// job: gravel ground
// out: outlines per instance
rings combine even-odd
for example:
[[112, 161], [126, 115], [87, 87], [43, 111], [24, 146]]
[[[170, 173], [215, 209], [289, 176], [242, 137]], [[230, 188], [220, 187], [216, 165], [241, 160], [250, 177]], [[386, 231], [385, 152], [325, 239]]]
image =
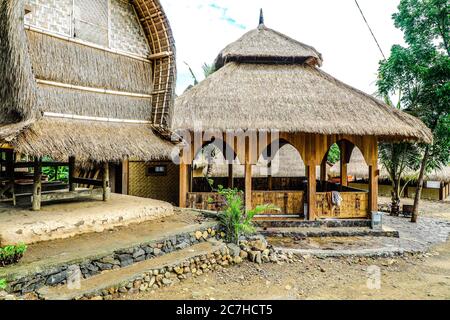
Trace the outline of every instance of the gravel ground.
[[[208, 273], [201, 277], [188, 279], [176, 285], [158, 290], [124, 297], [122, 299], [144, 300], [149, 299], [209, 300], [222, 299], [249, 299], [262, 300], [285, 299], [336, 299], [340, 300], [357, 299], [450, 299], [450, 242], [448, 238], [450, 230], [450, 202], [437, 203], [423, 200], [422, 207], [423, 212], [417, 224], [411, 224], [407, 218], [385, 216], [384, 224], [400, 231], [400, 239], [382, 238], [365, 239], [372, 247], [399, 248], [406, 251], [423, 252], [414, 254], [406, 253], [401, 256], [391, 257], [360, 257], [352, 256], [332, 258], [323, 258], [304, 255], [300, 262], [289, 264], [265, 264], [261, 266], [249, 263], [212, 273]], [[345, 245], [346, 241], [340, 241]]]

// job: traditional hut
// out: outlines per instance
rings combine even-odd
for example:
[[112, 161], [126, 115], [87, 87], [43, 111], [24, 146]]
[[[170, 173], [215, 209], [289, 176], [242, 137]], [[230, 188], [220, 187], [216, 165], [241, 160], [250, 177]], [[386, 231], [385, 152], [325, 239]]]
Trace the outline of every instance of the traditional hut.
[[[123, 188], [127, 189], [128, 159], [137, 159], [143, 161], [169, 157], [173, 145], [160, 137], [166, 135], [166, 129], [172, 109], [175, 81], [175, 45], [168, 20], [158, 0], [58, 0], [0, 0], [0, 124], [1, 170], [0, 198], [8, 194], [14, 196], [14, 188], [21, 177], [18, 168], [34, 167], [33, 208], [38, 211], [41, 201], [63, 197], [86, 195], [86, 191], [75, 192], [76, 185], [103, 186], [104, 199], [108, 199], [109, 185], [108, 161], [120, 163]], [[41, 166], [69, 166], [70, 194], [41, 194], [47, 187], [41, 185]], [[97, 179], [75, 176], [75, 163], [103, 163], [103, 175], [94, 175]], [[29, 161], [21, 162], [17, 155], [24, 155]]]
[[[422, 192], [422, 198], [430, 200], [446, 200], [450, 195], [450, 165], [437, 169], [436, 169], [425, 175], [424, 179], [425, 183]], [[347, 171], [349, 182], [349, 186], [360, 189], [367, 190], [368, 188], [368, 174], [367, 165], [360, 151], [355, 149], [352, 155]], [[384, 166], [380, 165], [379, 184], [379, 195], [390, 197], [392, 189], [392, 184], [390, 180], [389, 174]], [[418, 176], [418, 172], [412, 172], [405, 172], [405, 178], [409, 181], [408, 185], [404, 190], [404, 197], [414, 197]], [[330, 168], [330, 177], [334, 179], [340, 179], [340, 171], [339, 164], [337, 163]]]
[[[176, 99], [172, 128], [186, 139], [180, 166], [180, 206], [204, 207], [211, 195], [192, 190], [189, 178], [189, 170], [195, 157], [206, 144], [212, 143], [222, 150], [229, 165], [230, 187], [233, 180], [233, 163], [238, 159], [245, 168], [245, 203], [247, 208], [269, 202], [279, 205], [282, 201], [285, 216], [305, 215], [310, 220], [333, 217], [342, 218], [368, 217], [371, 211], [377, 211], [378, 157], [378, 142], [384, 140], [406, 140], [432, 142], [432, 134], [421, 121], [382, 102], [338, 80], [320, 69], [323, 62], [322, 56], [316, 49], [266, 27], [261, 16], [259, 28], [249, 32], [220, 52], [215, 62], [216, 72], [198, 85], [192, 88]], [[254, 190], [253, 168], [262, 154], [269, 161], [284, 144], [290, 144], [298, 151], [306, 166], [306, 179], [293, 190], [273, 192], [265, 190]], [[343, 156], [340, 165], [344, 177], [352, 150], [356, 147], [360, 149], [368, 166], [369, 193], [348, 188], [346, 178], [342, 179], [339, 187], [326, 183], [326, 161], [329, 147], [338, 142]], [[319, 184], [316, 179], [316, 169], [321, 166]]]

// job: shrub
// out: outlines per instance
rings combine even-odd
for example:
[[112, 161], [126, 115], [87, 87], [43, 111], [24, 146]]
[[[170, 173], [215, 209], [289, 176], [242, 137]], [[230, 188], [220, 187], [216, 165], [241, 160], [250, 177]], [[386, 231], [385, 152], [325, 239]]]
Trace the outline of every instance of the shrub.
[[7, 286], [7, 282], [6, 279], [0, 279], [0, 290], [6, 290]]
[[218, 214], [221, 227], [225, 233], [227, 242], [234, 243], [238, 243], [240, 236], [247, 235], [255, 233], [255, 228], [252, 222], [255, 215], [261, 214], [269, 210], [280, 210], [272, 205], [260, 205], [251, 210], [245, 210], [243, 198], [244, 193], [236, 189], [225, 189], [221, 186], [219, 186], [219, 194], [224, 197], [225, 205], [224, 210]]
[[1, 248], [0, 249], [0, 266], [5, 266], [13, 264], [18, 262], [23, 256], [27, 249], [27, 246], [24, 244], [21, 244], [17, 245], [12, 245]]

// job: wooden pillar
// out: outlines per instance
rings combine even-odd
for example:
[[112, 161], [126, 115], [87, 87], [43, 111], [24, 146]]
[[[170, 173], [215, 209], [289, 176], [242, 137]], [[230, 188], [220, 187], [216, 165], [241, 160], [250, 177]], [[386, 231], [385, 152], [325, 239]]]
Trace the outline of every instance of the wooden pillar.
[[228, 187], [229, 189], [233, 189], [234, 187], [233, 169], [233, 163], [229, 163], [228, 166]]
[[348, 185], [348, 172], [347, 168], [348, 160], [347, 162], [348, 154], [347, 142], [343, 142], [341, 143], [340, 144], [340, 170], [341, 190], [342, 192], [342, 187], [347, 187]]
[[14, 150], [12, 148], [11, 150], [7, 150], [5, 155], [6, 157], [6, 171], [9, 182], [14, 206], [16, 205], [15, 186], [15, 168], [14, 164], [15, 164]]
[[273, 189], [273, 184], [272, 167], [272, 162], [269, 162], [268, 167], [268, 191], [272, 191]]
[[69, 191], [75, 191], [76, 189], [76, 185], [73, 181], [75, 173], [75, 157], [71, 156], [70, 158], [69, 156]]
[[179, 207], [182, 208], [186, 208], [187, 206], [187, 195], [189, 186], [188, 183], [188, 164], [187, 164], [182, 161], [180, 164], [179, 185]]
[[245, 167], [245, 204], [246, 210], [251, 210], [252, 208], [252, 164], [246, 162]]
[[439, 201], [441, 201], [445, 200], [446, 197], [445, 192], [445, 183], [443, 182], [441, 182], [439, 192]]
[[33, 185], [32, 206], [32, 210], [35, 211], [39, 211], [41, 208], [41, 204], [42, 182], [42, 163], [41, 158], [36, 158], [34, 164], [34, 174]]
[[378, 211], [378, 178], [379, 172], [376, 164], [369, 166], [369, 208], [371, 212], [376, 211]]
[[311, 222], [312, 221], [316, 220], [316, 166], [311, 164], [306, 166], [307, 174], [307, 180], [308, 178], [307, 187], [307, 194], [308, 214], [308, 218]]
[[103, 197], [103, 201], [107, 201], [110, 200], [111, 194], [110, 182], [109, 177], [109, 164], [108, 162], [104, 162], [103, 164], [102, 171], [102, 179]]
[[129, 161], [128, 159], [122, 161], [122, 188], [121, 193], [124, 195], [128, 195], [129, 193]]
[[327, 182], [328, 180], [328, 175], [327, 168], [328, 170], [327, 162], [328, 156], [326, 155], [322, 161], [321, 163], [320, 170], [320, 180], [323, 182]]

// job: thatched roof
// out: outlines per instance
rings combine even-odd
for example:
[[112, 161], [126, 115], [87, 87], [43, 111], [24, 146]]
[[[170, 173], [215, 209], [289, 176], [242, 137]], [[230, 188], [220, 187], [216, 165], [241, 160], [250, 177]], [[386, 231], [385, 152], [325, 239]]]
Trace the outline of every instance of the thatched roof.
[[[172, 129], [194, 130], [194, 123], [201, 123], [204, 130], [209, 129], [217, 130], [250, 129], [254, 130], [269, 129], [287, 132], [296, 132], [322, 134], [376, 135], [382, 139], [405, 139], [432, 142], [431, 132], [420, 120], [387, 105], [379, 100], [340, 81], [321, 70], [307, 59], [302, 62], [300, 57], [314, 57], [321, 60], [320, 54], [312, 48], [300, 44], [269, 29], [260, 27], [229, 46], [219, 55], [217, 65], [220, 69], [198, 85], [192, 88], [176, 99]], [[261, 56], [255, 56], [257, 51], [263, 52]], [[287, 59], [288, 54], [293, 59]]]
[[276, 62], [283, 63], [303, 63], [309, 59], [308, 63], [312, 65], [322, 65], [322, 55], [314, 48], [293, 39], [274, 30], [267, 28], [262, 24], [256, 29], [249, 31], [236, 42], [232, 43], [222, 50], [216, 59], [214, 68], [219, 69], [227, 63], [232, 61], [245, 63], [260, 62], [265, 62], [272, 63]]
[[[368, 179], [368, 167], [361, 152], [358, 148], [354, 148], [351, 157], [350, 162], [347, 166], [348, 175], [352, 176], [357, 179]], [[430, 173], [425, 176], [425, 181], [435, 181], [450, 182], [450, 163], [448, 166], [444, 166], [442, 169], [438, 169], [434, 170]], [[339, 162], [335, 163], [330, 170], [330, 176], [335, 177], [340, 177], [340, 166]], [[385, 167], [379, 162], [380, 173], [379, 178], [385, 180], [389, 180], [389, 175]], [[404, 176], [413, 180], [413, 181], [417, 180], [418, 176], [418, 172], [409, 171]]]
[[[9, 143], [18, 151], [34, 156], [47, 155], [59, 159], [75, 156], [80, 159], [97, 161], [118, 160], [130, 157], [148, 160], [168, 157], [172, 148], [171, 144], [160, 139], [152, 130], [167, 126], [172, 110], [175, 76], [175, 46], [169, 23], [158, 0], [138, 0], [131, 2], [137, 14], [136, 20], [141, 24], [148, 41], [149, 50], [153, 60], [102, 48], [55, 34], [50, 34], [34, 28], [24, 28], [24, 0], [12, 1], [0, 0], [0, 78], [5, 79], [5, 85], [0, 88], [0, 143]], [[50, 112], [62, 117], [49, 117]]]

